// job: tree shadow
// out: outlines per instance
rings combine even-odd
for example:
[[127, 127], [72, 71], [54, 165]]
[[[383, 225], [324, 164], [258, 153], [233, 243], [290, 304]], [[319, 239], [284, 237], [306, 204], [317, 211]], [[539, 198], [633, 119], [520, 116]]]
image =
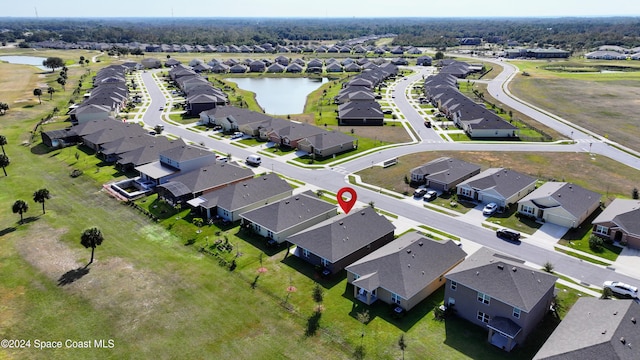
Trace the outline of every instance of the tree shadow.
[[1, 237], [7, 234], [11, 233], [17, 229], [16, 227], [8, 227], [0, 231], [0, 237]]
[[305, 332], [305, 336], [310, 337], [310, 336], [314, 336], [316, 334], [320, 327], [320, 320], [322, 315], [321, 311], [316, 310], [307, 320], [307, 326]]
[[86, 266], [84, 267], [80, 267], [76, 269], [69, 270], [58, 279], [58, 286], [65, 286], [70, 284], [81, 278], [89, 273], [90, 269]]
[[21, 224], [27, 224], [38, 220], [39, 218], [39, 216], [31, 216], [27, 217], [24, 217], [22, 221], [18, 220], [18, 223]]

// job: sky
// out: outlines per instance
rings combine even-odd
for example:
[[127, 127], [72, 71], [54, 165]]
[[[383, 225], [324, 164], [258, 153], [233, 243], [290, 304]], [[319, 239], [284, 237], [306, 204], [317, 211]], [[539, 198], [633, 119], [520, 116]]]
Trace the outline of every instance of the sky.
[[507, 0], [456, 0], [440, 1], [418, 0], [350, 0], [242, 0], [238, 1], [204, 0], [179, 1], [173, 0], [103, 0], [99, 1], [87, 0], [5, 0], [9, 2], [2, 7], [0, 17], [36, 17], [36, 10], [39, 17], [212, 17], [314, 17], [318, 18], [345, 17], [365, 18], [370, 17], [567, 17], [640, 16], [640, 0], [531, 0], [527, 1]]

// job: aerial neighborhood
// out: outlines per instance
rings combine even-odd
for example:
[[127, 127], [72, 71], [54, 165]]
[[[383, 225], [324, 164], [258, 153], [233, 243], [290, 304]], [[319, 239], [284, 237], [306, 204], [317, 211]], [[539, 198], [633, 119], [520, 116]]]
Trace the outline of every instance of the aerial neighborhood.
[[[3, 312], [0, 328], [4, 338], [43, 338], [34, 328], [37, 320], [15, 309], [34, 307], [43, 318], [57, 318], [23, 296], [42, 291], [38, 303], [79, 310], [66, 325], [51, 319], [52, 342], [36, 342], [53, 352], [59, 337], [73, 339], [86, 330], [94, 351], [99, 337], [115, 338], [109, 357], [132, 357], [139, 341], [142, 356], [214, 358], [399, 358], [415, 359], [458, 358], [525, 359], [639, 359], [640, 207], [637, 184], [640, 156], [629, 139], [611, 136], [600, 122], [573, 124], [558, 108], [531, 98], [542, 94], [565, 105], [584, 94], [557, 99], [561, 80], [582, 81], [572, 70], [599, 81], [620, 81], [619, 72], [632, 73], [626, 81], [636, 85], [640, 48], [613, 42], [578, 51], [570, 46], [549, 46], [491, 35], [457, 37], [438, 46], [425, 46], [415, 34], [353, 32], [352, 37], [274, 42], [258, 31], [251, 41], [239, 40], [241, 24], [226, 39], [215, 46], [198, 37], [193, 43], [150, 40], [86, 41], [66, 35], [0, 48], [0, 59], [27, 46], [36, 54], [75, 58], [57, 72], [0, 62], [0, 73], [9, 78], [12, 66], [37, 89], [18, 96], [0, 116], [3, 178], [19, 221], [3, 213], [0, 237], [9, 249], [0, 251], [11, 273], [25, 273], [16, 284], [0, 283]], [[304, 98], [299, 111], [279, 112], [261, 101], [270, 97], [289, 103]], [[28, 201], [12, 199], [33, 186], [45, 187], [32, 195], [43, 213], [30, 216]], [[260, 83], [267, 79], [287, 80], [286, 86], [249, 89], [240, 80]], [[22, 354], [3, 341], [0, 357], [17, 358]], [[96, 331], [79, 326], [95, 311]], [[91, 261], [73, 237], [83, 228], [80, 245], [91, 250]], [[590, 88], [589, 96], [605, 103], [607, 97]], [[78, 349], [77, 339], [62, 346]]]

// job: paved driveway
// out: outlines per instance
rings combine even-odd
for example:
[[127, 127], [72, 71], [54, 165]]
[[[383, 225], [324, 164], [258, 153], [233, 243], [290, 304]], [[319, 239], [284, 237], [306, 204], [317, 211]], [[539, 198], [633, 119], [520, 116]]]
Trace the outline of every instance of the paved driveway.
[[545, 223], [535, 232], [531, 235], [530, 239], [536, 242], [538, 245], [553, 251], [554, 246], [564, 235], [568, 230], [569, 228], [550, 223]]

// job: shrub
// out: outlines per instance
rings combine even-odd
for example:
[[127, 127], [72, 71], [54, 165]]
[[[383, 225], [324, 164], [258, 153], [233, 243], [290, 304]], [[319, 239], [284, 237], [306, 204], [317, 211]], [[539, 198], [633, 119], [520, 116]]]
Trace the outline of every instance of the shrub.
[[551, 262], [547, 261], [543, 266], [543, 270], [546, 272], [551, 273], [553, 272], [554, 266]]
[[603, 239], [595, 235], [591, 235], [589, 239], [589, 246], [591, 250], [596, 251], [601, 251], [604, 243]]

